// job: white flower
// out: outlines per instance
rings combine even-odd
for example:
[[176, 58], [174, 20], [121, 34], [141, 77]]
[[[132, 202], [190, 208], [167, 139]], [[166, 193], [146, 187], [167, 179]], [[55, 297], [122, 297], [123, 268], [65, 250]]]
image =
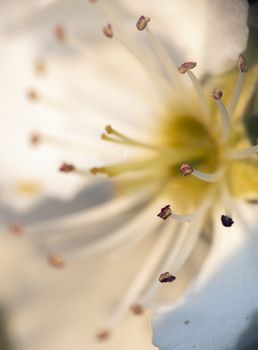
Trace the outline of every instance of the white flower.
[[[223, 73], [245, 48], [248, 31], [246, 23], [248, 7], [246, 1], [196, 1], [193, 5], [186, 1], [164, 2], [161, 8], [157, 2], [142, 1], [140, 7], [130, 6], [123, 0], [113, 3], [98, 0], [91, 8], [104, 7], [105, 23], [102, 16], [89, 16], [85, 30], [82, 20], [84, 7], [90, 12], [89, 3], [52, 1], [37, 9], [30, 7], [14, 20], [25, 30], [17, 43], [34, 48], [35, 36], [27, 31], [33, 25], [43, 58], [49, 71], [44, 82], [36, 81], [28, 91], [29, 102], [37, 102], [29, 111], [35, 118], [35, 111], [39, 115], [38, 132], [31, 140], [39, 146], [39, 152], [33, 162], [32, 172], [44, 179], [43, 168], [47, 161], [51, 167], [55, 159], [56, 182], [49, 176], [43, 193], [64, 194], [71, 185], [75, 188], [92, 183], [92, 174], [114, 176], [110, 181], [113, 187], [113, 198], [86, 211], [71, 212], [64, 217], [18, 228], [32, 240], [53, 267], [60, 268], [67, 266], [58, 276], [39, 260], [30, 268], [32, 259], [26, 262], [28, 277], [22, 280], [35, 282], [32, 294], [37, 295], [43, 290], [42, 298], [47, 302], [30, 303], [32, 311], [38, 310], [37, 316], [21, 313], [18, 322], [21, 334], [33, 333], [30, 326], [43, 330], [34, 320], [49, 321], [49, 329], [59, 329], [48, 343], [28, 337], [24, 340], [26, 349], [38, 347], [49, 348], [80, 346], [84, 337], [78, 334], [81, 320], [76, 313], [86, 314], [81, 308], [83, 299], [88, 306], [89, 335], [97, 325], [97, 320], [102, 319], [104, 330], [99, 332], [99, 339], [107, 338], [111, 330], [117, 326], [129, 309], [138, 314], [151, 306], [159, 283], [159, 275], [167, 270], [177, 273], [191, 253], [216, 202], [222, 201], [221, 213], [230, 219], [230, 196], [252, 199], [257, 195], [256, 183], [249, 182], [257, 168], [248, 160], [239, 162], [238, 158], [247, 158], [257, 151], [257, 146], [251, 147], [241, 119], [253, 93], [256, 80], [254, 68], [247, 74], [243, 55], [239, 59], [240, 70], [200, 82], [197, 77], [207, 73]], [[173, 208], [168, 222], [164, 223], [157, 216], [159, 209], [169, 204]], [[142, 13], [151, 17], [142, 33], [136, 30], [135, 23]], [[102, 308], [102, 301], [109, 297], [115, 305], [108, 318]], [[70, 323], [61, 323], [73, 312], [71, 322], [74, 326], [69, 342], [58, 335], [72, 329]], [[92, 35], [91, 22], [104, 28], [105, 38], [99, 29], [97, 38]], [[55, 17], [55, 33], [58, 43], [47, 34]], [[74, 286], [70, 302], [65, 303], [70, 292], [68, 284]], [[118, 259], [110, 262], [105, 255], [110, 252]], [[85, 269], [89, 269], [87, 281], [81, 282]], [[13, 174], [14, 184], [21, 177], [18, 171]], [[49, 339], [47, 326], [41, 339]], [[99, 305], [98, 311], [93, 311], [94, 298]], [[27, 159], [28, 165], [24, 176], [28, 176], [31, 160]], [[24, 172], [22, 162], [19, 158], [19, 171]], [[44, 65], [37, 65], [38, 72], [44, 70]], [[118, 275], [109, 276], [116, 267]], [[106, 124], [101, 141], [99, 135]], [[13, 162], [6, 174], [14, 169]], [[10, 228], [17, 233], [17, 225]], [[30, 308], [25, 299], [26, 312]], [[238, 178], [244, 182], [239, 187]], [[56, 172], [59, 167], [64, 174]]]

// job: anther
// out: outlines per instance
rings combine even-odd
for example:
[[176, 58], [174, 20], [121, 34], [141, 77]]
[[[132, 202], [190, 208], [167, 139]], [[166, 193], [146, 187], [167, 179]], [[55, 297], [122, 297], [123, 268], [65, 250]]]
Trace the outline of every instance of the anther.
[[172, 211], [171, 210], [170, 205], [166, 205], [166, 206], [162, 208], [159, 214], [157, 214], [157, 216], [164, 220], [165, 220], [172, 215]]
[[42, 60], [37, 60], [34, 64], [34, 70], [36, 74], [40, 75], [44, 75], [46, 72], [46, 65], [44, 61]]
[[12, 234], [16, 236], [20, 236], [21, 235], [23, 230], [22, 225], [16, 222], [13, 222], [9, 224], [9, 230]]
[[191, 175], [202, 181], [211, 183], [216, 182], [222, 178], [224, 172], [222, 171], [220, 171], [212, 173], [207, 173], [193, 169], [189, 164], [184, 164], [180, 167], [180, 171], [183, 176]]
[[232, 226], [234, 222], [231, 217], [224, 215], [221, 216], [221, 221], [223, 225], [223, 226], [227, 227], [231, 227]]
[[131, 311], [136, 315], [141, 315], [145, 312], [144, 311], [143, 307], [139, 304], [132, 304], [130, 308]]
[[100, 341], [105, 341], [109, 339], [111, 335], [111, 332], [107, 329], [102, 329], [104, 330], [100, 330], [96, 335], [96, 338]]
[[111, 125], [107, 125], [105, 128], [105, 131], [109, 134], [111, 134], [113, 131], [113, 127], [112, 129]]
[[53, 267], [59, 269], [61, 269], [65, 267], [65, 262], [63, 258], [61, 256], [57, 255], [48, 255], [47, 259], [49, 264]]
[[31, 101], [34, 102], [38, 101], [40, 97], [38, 92], [33, 88], [29, 88], [28, 90], [27, 88], [26, 94], [27, 98]]
[[105, 36], [109, 38], [112, 38], [113, 36], [113, 29], [111, 24], [109, 22], [107, 25], [102, 28], [102, 30]]
[[64, 26], [63, 26], [59, 24], [54, 27], [53, 33], [55, 37], [59, 42], [63, 43], [65, 42], [67, 38], [67, 34], [65, 29]]
[[164, 272], [166, 273], [162, 273], [159, 278], [159, 281], [162, 283], [170, 283], [174, 281], [175, 281], [176, 277], [172, 275], [168, 272]]
[[146, 27], [148, 23], [150, 20], [150, 18], [148, 17], [146, 17], [142, 15], [143, 16], [140, 16], [136, 24], [136, 26], [139, 31], [143, 31]]
[[188, 164], [182, 164], [182, 166], [180, 168], [180, 172], [183, 176], [187, 176], [191, 174], [193, 172], [193, 168]]
[[217, 88], [214, 88], [212, 92], [212, 96], [215, 100], [219, 100], [221, 99], [223, 95], [222, 91]]
[[239, 68], [242, 73], [246, 73], [248, 70], [247, 62], [245, 57], [243, 55], [239, 55], [239, 61], [238, 59]]
[[105, 173], [105, 168], [103, 167], [94, 167], [90, 169], [90, 173], [94, 175], [101, 173]]
[[39, 144], [42, 140], [42, 136], [38, 133], [34, 132], [30, 134], [29, 140], [30, 144], [34, 145], [35, 146], [39, 145]]
[[75, 166], [71, 164], [67, 163], [64, 162], [64, 164], [63, 162], [59, 168], [60, 173], [61, 172], [68, 173], [73, 172], [75, 170]]
[[178, 71], [182, 74], [186, 73], [187, 71], [192, 69], [196, 67], [197, 63], [195, 62], [186, 62], [184, 63], [178, 67]]

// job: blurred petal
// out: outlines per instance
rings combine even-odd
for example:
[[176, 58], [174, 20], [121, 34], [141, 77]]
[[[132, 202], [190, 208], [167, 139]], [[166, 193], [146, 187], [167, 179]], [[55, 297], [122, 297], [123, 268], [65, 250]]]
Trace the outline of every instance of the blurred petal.
[[[210, 255], [198, 279], [180, 304], [171, 308], [165, 308], [158, 312], [153, 322], [154, 336], [154, 343], [162, 350], [176, 349], [181, 350], [193, 348], [201, 350], [234, 349], [242, 333], [249, 327], [249, 323], [252, 317], [258, 310], [257, 288], [258, 274], [257, 268], [258, 260], [257, 250], [258, 238], [256, 219], [257, 206], [252, 208], [244, 206], [240, 209], [245, 216], [245, 220], [229, 229], [221, 226], [219, 219], [216, 225], [216, 234]], [[249, 339], [245, 339], [247, 344], [241, 344], [247, 346]]]

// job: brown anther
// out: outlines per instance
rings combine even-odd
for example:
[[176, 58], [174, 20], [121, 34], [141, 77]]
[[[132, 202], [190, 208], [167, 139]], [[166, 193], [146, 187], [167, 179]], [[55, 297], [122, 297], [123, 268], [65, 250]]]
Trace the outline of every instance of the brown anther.
[[145, 312], [144, 311], [143, 307], [139, 304], [132, 304], [130, 308], [131, 311], [136, 315], [141, 315]]
[[56, 25], [53, 30], [53, 33], [55, 37], [59, 42], [63, 43], [65, 42], [67, 38], [67, 34], [65, 29], [64, 26], [63, 26], [59, 24], [60, 25]]
[[75, 166], [71, 164], [67, 163], [64, 162], [64, 164], [63, 162], [59, 168], [60, 173], [61, 172], [68, 173], [73, 172], [75, 170]]
[[34, 69], [36, 74], [40, 75], [44, 75], [46, 72], [46, 66], [45, 62], [41, 60], [37, 60], [34, 65]]
[[192, 69], [196, 67], [197, 63], [195, 62], [186, 62], [184, 63], [178, 67], [178, 71], [182, 74], [186, 73], [187, 71]]
[[39, 144], [42, 140], [42, 136], [38, 133], [34, 132], [35, 133], [31, 133], [29, 140], [30, 144], [35, 145], [35, 146]]
[[140, 16], [136, 24], [136, 26], [139, 31], [143, 31], [146, 27], [148, 23], [149, 21], [150, 23], [150, 18], [148, 17], [146, 17], [142, 15], [143, 16]]
[[89, 0], [89, 2], [93, 3], [97, 2], [97, 0]]
[[243, 55], [239, 55], [239, 61], [238, 59], [239, 68], [241, 72], [247, 72], [248, 70], [247, 62], [245, 57]]
[[193, 168], [188, 164], [182, 164], [180, 168], [180, 172], [183, 176], [187, 176], [191, 174], [193, 172]]
[[48, 255], [47, 259], [49, 264], [53, 267], [59, 269], [61, 269], [65, 267], [65, 262], [63, 258], [61, 256], [57, 255]]
[[159, 281], [162, 283], [170, 283], [174, 281], [175, 281], [176, 277], [172, 275], [168, 272], [164, 272], [166, 273], [162, 273], [159, 278]]
[[9, 230], [12, 234], [16, 236], [20, 236], [21, 235], [23, 230], [22, 225], [16, 222], [13, 222], [9, 224]]
[[31, 101], [35, 102], [39, 100], [39, 95], [37, 91], [33, 88], [29, 88], [28, 90], [27, 88], [26, 94], [27, 98]]
[[106, 341], [110, 338], [111, 334], [111, 332], [107, 329], [102, 329], [104, 330], [100, 330], [96, 335], [96, 338], [100, 341]]
[[223, 95], [222, 91], [216, 88], [214, 88], [212, 92], [212, 96], [215, 100], [219, 100], [221, 99]]
[[166, 205], [166, 206], [162, 208], [160, 212], [157, 216], [163, 219], [164, 220], [165, 220], [172, 215], [172, 211], [171, 210], [170, 205]]
[[108, 125], [105, 127], [105, 131], [109, 134], [111, 134], [113, 131], [112, 127], [110, 126], [112, 125]]
[[113, 32], [112, 25], [109, 23], [103, 27], [102, 30], [105, 36], [109, 38], [112, 38], [113, 36]]

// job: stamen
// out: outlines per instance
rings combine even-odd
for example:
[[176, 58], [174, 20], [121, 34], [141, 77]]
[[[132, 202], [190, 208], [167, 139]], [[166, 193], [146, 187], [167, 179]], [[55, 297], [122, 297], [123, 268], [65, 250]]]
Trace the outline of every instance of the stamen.
[[45, 75], [46, 71], [46, 65], [44, 61], [40, 59], [38, 59], [34, 64], [34, 70], [37, 75]]
[[138, 20], [136, 24], [136, 26], [139, 31], [143, 31], [146, 27], [148, 23], [150, 20], [150, 18], [148, 17], [146, 17], [142, 15]]
[[105, 131], [109, 134], [116, 136], [119, 140], [113, 139], [104, 134], [101, 136], [103, 140], [111, 141], [120, 143], [122, 141], [123, 144], [128, 144], [128, 145], [144, 147], [154, 149], [157, 147], [143, 143], [140, 142], [132, 139], [117, 131], [110, 126], [112, 125], [108, 125], [105, 127]]
[[42, 141], [42, 137], [40, 133], [34, 132], [30, 134], [29, 140], [30, 144], [32, 144], [34, 146], [38, 146]]
[[111, 331], [107, 329], [102, 329], [104, 330], [100, 330], [96, 335], [96, 339], [97, 337], [98, 341], [102, 341], [100, 342], [106, 341], [110, 338], [111, 334]]
[[[43, 222], [31, 225], [27, 228], [26, 233], [31, 236], [43, 237], [45, 239], [59, 234], [63, 237], [68, 232], [72, 233], [74, 237], [74, 231], [96, 223], [105, 223], [107, 219], [111, 220], [119, 215], [123, 214], [132, 210], [140, 203], [148, 201], [157, 193], [158, 189], [157, 188], [149, 190], [149, 188], [140, 192], [129, 194], [125, 197], [113, 198], [109, 200], [109, 201], [89, 209], [83, 211], [78, 214], [73, 214], [60, 219], [51, 220], [47, 225], [43, 220]], [[83, 231], [85, 237], [85, 228]], [[44, 236], [42, 236], [42, 232], [44, 232]], [[146, 232], [143, 229], [142, 232]]]
[[239, 68], [242, 73], [244, 73], [248, 72], [248, 68], [246, 59], [243, 55], [239, 55]]
[[63, 162], [59, 168], [60, 173], [61, 172], [68, 173], [73, 172], [75, 170], [75, 166], [71, 164], [67, 163], [64, 162], [64, 164]]
[[215, 88], [212, 93], [212, 97], [213, 97], [218, 108], [219, 109], [222, 123], [222, 133], [223, 133], [222, 137], [222, 141], [224, 142], [228, 141], [230, 134], [230, 129], [231, 125], [229, 116], [224, 104], [221, 100], [221, 99], [223, 95], [222, 91], [216, 88]]
[[165, 220], [172, 215], [172, 211], [171, 210], [170, 205], [166, 205], [166, 206], [162, 208], [160, 212], [157, 216], [163, 219], [164, 220]]
[[59, 171], [65, 173], [71, 173], [76, 174], [81, 176], [86, 177], [90, 174], [89, 173], [88, 169], [79, 169], [72, 164], [66, 163], [65, 162], [59, 167]]
[[162, 273], [159, 278], [159, 281], [162, 283], [168, 283], [168, 282], [170, 283], [176, 280], [176, 277], [172, 275], [168, 272], [164, 272], [166, 273]]
[[182, 74], [186, 73], [187, 71], [188, 73], [188, 70], [195, 68], [197, 64], [196, 62], [186, 62], [182, 64], [178, 67], [178, 71]]
[[128, 289], [125, 295], [121, 300], [114, 312], [110, 321], [112, 325], [116, 324], [123, 316], [127, 311], [132, 302], [133, 301], [138, 299], [141, 292], [144, 287], [151, 277], [152, 271], [156, 269], [159, 262], [167, 248], [171, 240], [171, 229], [168, 225], [157, 242], [153, 247], [144, 263], [142, 269], [140, 269], [133, 282]]
[[187, 176], [191, 174], [192, 174], [193, 170], [193, 168], [188, 164], [182, 164], [181, 168], [180, 166], [180, 171], [183, 176]]
[[63, 269], [65, 267], [65, 263], [64, 259], [60, 256], [55, 254], [56, 255], [51, 255], [53, 254], [49, 255], [48, 255], [47, 259], [49, 264], [53, 267], [59, 269]]
[[191, 81], [195, 89], [196, 94], [198, 98], [202, 111], [206, 119], [210, 120], [210, 116], [211, 118], [209, 107], [206, 100], [203, 89], [199, 81], [195, 75], [192, 71], [192, 69], [196, 67], [197, 63], [195, 62], [186, 62], [182, 64], [182, 65], [178, 67], [178, 71], [182, 74], [187, 73], [187, 74]]
[[49, 144], [52, 146], [55, 146], [64, 148], [70, 148], [78, 151], [85, 152], [86, 149], [87, 151], [87, 147], [86, 145], [82, 145], [76, 144], [60, 138], [50, 135], [37, 132], [32, 132], [30, 136], [29, 137], [29, 141], [31, 144], [36, 146], [42, 143]]
[[223, 225], [223, 226], [227, 227], [231, 227], [232, 226], [234, 222], [231, 217], [224, 215], [221, 216], [221, 221]]
[[108, 38], [112, 38], [113, 36], [113, 31], [112, 26], [109, 22], [106, 26], [104, 26], [102, 30], [104, 35]]
[[132, 304], [130, 308], [130, 309], [134, 314], [138, 316], [143, 314], [144, 312], [144, 308], [139, 304], [135, 304], [137, 303], [133, 304]]
[[238, 63], [239, 65], [239, 73], [237, 81], [233, 91], [228, 109], [228, 112], [230, 116], [233, 114], [236, 108], [241, 92], [243, 85], [245, 74], [247, 71], [247, 63], [245, 58], [242, 54], [241, 56], [240, 54]]
[[176, 221], [181, 222], [183, 223], [192, 221], [198, 214], [199, 216], [198, 210], [191, 214], [182, 215], [174, 214], [171, 210], [170, 205], [166, 205], [166, 206], [162, 208], [160, 212], [157, 216], [165, 220], [170, 217], [171, 218]]
[[169, 244], [169, 248], [165, 254], [163, 254], [163, 259], [161, 259], [161, 263], [159, 268], [149, 286], [148, 285], [145, 292], [138, 301], [144, 306], [148, 306], [147, 305], [155, 293], [159, 285], [157, 281], [160, 275], [160, 271], [172, 271], [173, 274], [176, 274], [191, 252], [198, 238], [202, 228], [206, 213], [211, 204], [211, 196], [197, 209], [198, 213], [198, 216], [196, 216], [195, 224], [190, 226], [185, 224], [177, 224], [174, 228], [173, 233], [177, 233], [177, 238], [175, 242]]
[[40, 92], [34, 88], [31, 88], [27, 89], [26, 94], [27, 98], [32, 102], [39, 102], [43, 105], [47, 107], [52, 109], [53, 108], [67, 114], [69, 112], [73, 113], [74, 115], [74, 110], [71, 106], [67, 105], [63, 102], [58, 100], [54, 97]]
[[257, 145], [250, 147], [251, 148], [236, 150], [232, 150], [227, 152], [228, 158], [233, 159], [244, 159], [252, 156], [258, 153], [258, 145]]
[[[93, 211], [94, 221], [90, 216], [84, 219], [85, 214], [78, 223], [79, 224], [72, 225], [72, 219], [71, 222], [64, 220], [61, 228], [56, 225], [57, 228], [55, 233], [51, 227], [51, 226], [46, 230], [43, 225], [41, 230], [37, 230], [37, 239], [43, 239], [45, 247], [49, 247], [53, 250], [61, 252], [71, 259], [76, 260], [83, 257], [90, 256], [93, 254], [104, 252], [119, 246], [125, 242], [130, 240], [141, 231], [147, 234], [153, 231], [153, 227], [158, 226], [159, 222], [154, 218], [150, 221], [150, 217], [157, 206], [156, 201], [152, 204], [153, 199], [151, 196], [150, 200], [151, 204], [147, 203], [140, 209], [138, 208], [137, 214], [130, 220], [111, 231], [107, 232], [106, 227], [106, 219], [110, 219], [110, 215], [106, 215], [106, 213], [96, 209]], [[91, 235], [91, 232], [85, 232], [85, 224], [95, 222], [100, 223], [102, 227], [100, 234], [96, 237]], [[115, 213], [111, 212], [111, 218], [128, 209], [124, 207], [122, 211], [119, 207]], [[42, 228], [47, 236], [42, 236]], [[133, 204], [139, 205], [139, 200]], [[156, 199], [157, 192], [155, 193], [155, 198]], [[155, 187], [155, 192], [158, 191]]]
[[30, 101], [35, 102], [39, 100], [40, 96], [37, 91], [33, 88], [29, 88], [26, 92], [26, 95], [27, 97]]
[[151, 42], [153, 47], [157, 54], [163, 67], [170, 78], [171, 82], [175, 85], [175, 87], [181, 91], [183, 91], [184, 90], [181, 82], [178, 75], [178, 71], [175, 65], [172, 61], [170, 56], [167, 53], [159, 39], [151, 30], [149, 26], [146, 26], [146, 32]]
[[67, 35], [66, 30], [64, 26], [60, 24], [59, 24], [55, 26], [53, 30], [53, 33], [55, 37], [59, 42], [63, 44], [64, 43], [65, 43], [67, 39]]
[[20, 236], [23, 232], [23, 228], [21, 224], [16, 222], [13, 222], [9, 224], [9, 230], [12, 234], [16, 236]]
[[180, 168], [180, 172], [185, 176], [190, 175], [190, 174], [199, 179], [205, 182], [216, 182], [221, 179], [224, 173], [225, 172], [220, 171], [213, 173], [207, 173], [199, 171], [194, 169], [188, 164], [183, 164]]

